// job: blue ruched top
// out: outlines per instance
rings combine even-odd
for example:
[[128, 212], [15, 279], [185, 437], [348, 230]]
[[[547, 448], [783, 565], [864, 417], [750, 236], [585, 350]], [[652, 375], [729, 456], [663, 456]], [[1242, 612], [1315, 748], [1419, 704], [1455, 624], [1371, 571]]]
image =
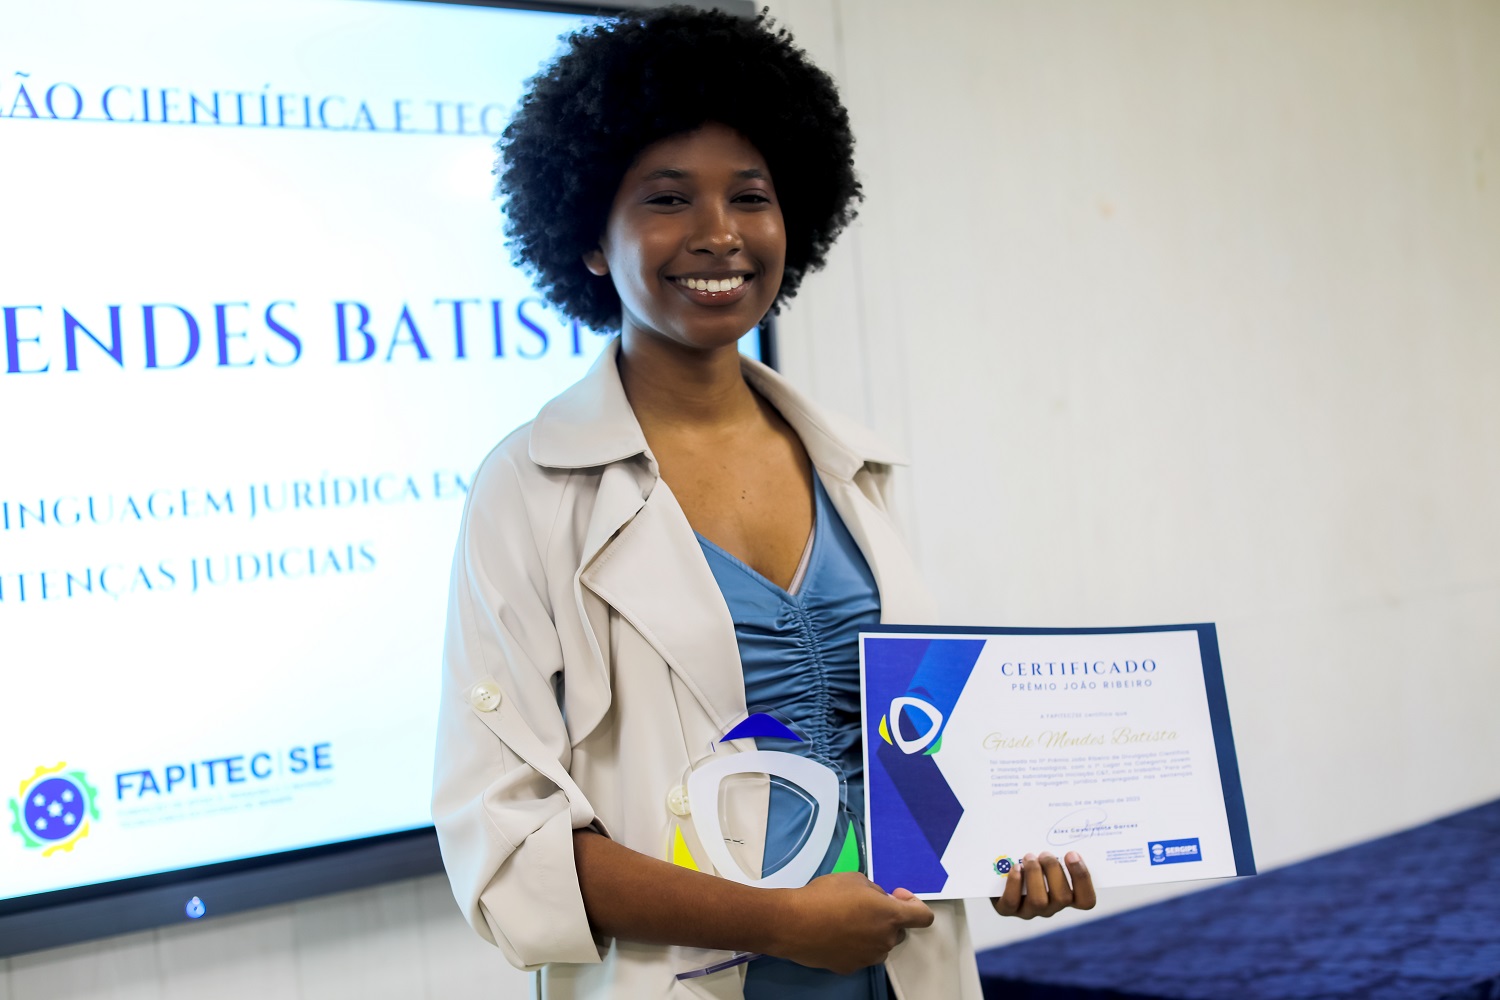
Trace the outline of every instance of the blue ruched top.
[[[815, 516], [810, 553], [791, 594], [700, 534], [699, 541], [732, 615], [741, 658], [749, 712], [771, 712], [804, 737], [805, 742], [758, 740], [759, 747], [813, 756], [835, 767], [844, 779], [842, 814], [816, 874], [832, 872], [854, 823], [855, 844], [863, 844], [864, 781], [859, 702], [858, 633], [879, 624], [880, 600], [874, 576], [815, 474]], [[768, 956], [749, 963], [745, 985], [746, 999], [887, 1000], [885, 969], [879, 964], [846, 977]], [[795, 792], [772, 781], [763, 874], [770, 874], [798, 849], [812, 810]]]

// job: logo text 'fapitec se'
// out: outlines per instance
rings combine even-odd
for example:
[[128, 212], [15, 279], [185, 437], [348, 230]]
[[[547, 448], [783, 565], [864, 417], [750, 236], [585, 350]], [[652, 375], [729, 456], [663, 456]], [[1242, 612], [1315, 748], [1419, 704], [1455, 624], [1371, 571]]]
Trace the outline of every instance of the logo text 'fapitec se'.
[[163, 765], [153, 768], [119, 772], [115, 776], [116, 799], [139, 798], [151, 795], [169, 795], [180, 792], [267, 781], [280, 777], [295, 777], [331, 771], [335, 767], [330, 742], [294, 746], [279, 752], [262, 751]]

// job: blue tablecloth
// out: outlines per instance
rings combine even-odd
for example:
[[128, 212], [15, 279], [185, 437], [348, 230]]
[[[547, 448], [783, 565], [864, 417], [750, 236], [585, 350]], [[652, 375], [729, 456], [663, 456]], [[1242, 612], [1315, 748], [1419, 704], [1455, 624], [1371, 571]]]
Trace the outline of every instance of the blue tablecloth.
[[1406, 831], [1270, 872], [980, 954], [979, 966], [987, 1000], [1273, 1000], [1356, 997], [1377, 1000], [1500, 1000], [1500, 804], [1500, 800]]

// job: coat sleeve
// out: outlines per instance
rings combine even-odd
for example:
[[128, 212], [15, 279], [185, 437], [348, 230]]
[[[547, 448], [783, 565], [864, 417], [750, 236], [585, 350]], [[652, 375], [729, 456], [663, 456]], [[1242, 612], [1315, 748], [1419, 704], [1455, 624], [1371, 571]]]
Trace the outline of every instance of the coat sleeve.
[[561, 646], [553, 623], [535, 520], [515, 466], [500, 449], [488, 459], [476, 477], [466, 505], [451, 578], [434, 774], [433, 817], [452, 890], [470, 925], [519, 968], [532, 969], [551, 962], [592, 963], [601, 959], [587, 920], [576, 873], [572, 843], [573, 831], [594, 822], [594, 811], [567, 771], [572, 748], [555, 688], [562, 666]]

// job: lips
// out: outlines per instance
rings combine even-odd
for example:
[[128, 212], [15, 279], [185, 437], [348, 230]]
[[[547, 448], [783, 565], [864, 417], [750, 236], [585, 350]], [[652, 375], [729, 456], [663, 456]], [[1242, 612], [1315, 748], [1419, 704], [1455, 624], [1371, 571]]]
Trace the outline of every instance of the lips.
[[670, 278], [672, 284], [691, 301], [705, 305], [727, 305], [744, 297], [754, 280], [754, 274], [727, 274], [719, 277], [686, 276]]
[[732, 291], [742, 286], [747, 281], [747, 276], [735, 274], [718, 278], [679, 277], [671, 279], [682, 287], [692, 290], [717, 293]]

